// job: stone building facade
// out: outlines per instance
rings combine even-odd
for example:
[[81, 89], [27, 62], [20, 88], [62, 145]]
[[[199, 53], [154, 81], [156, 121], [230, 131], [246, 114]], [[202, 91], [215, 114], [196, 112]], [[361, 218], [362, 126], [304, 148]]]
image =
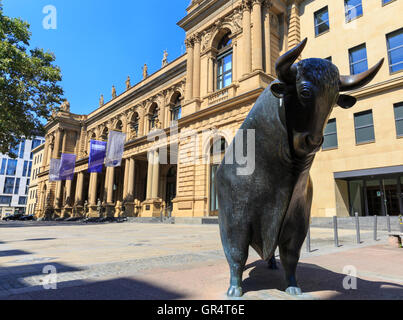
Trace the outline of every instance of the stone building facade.
[[[316, 7], [329, 2], [324, 0], [306, 1], [272, 0], [193, 0], [187, 10], [187, 14], [178, 24], [186, 33], [186, 54], [167, 64], [152, 75], [145, 73], [143, 81], [132, 86], [129, 80], [126, 84], [127, 90], [106, 103], [101, 99], [99, 108], [87, 115], [72, 114], [68, 103], [64, 103], [62, 109], [46, 127], [47, 132], [41, 173], [38, 177], [38, 217], [51, 212], [59, 216], [83, 215], [98, 216], [100, 212], [98, 204], [102, 204], [104, 215], [148, 217], [166, 215], [181, 217], [201, 217], [216, 216], [218, 212], [214, 179], [215, 170], [224, 152], [260, 94], [275, 78], [275, 60], [307, 35], [310, 41], [304, 57], [325, 57], [325, 49], [331, 54], [340, 50], [333, 39], [319, 44], [320, 39], [311, 33]], [[339, 195], [338, 181], [329, 179], [338, 168], [327, 168], [323, 164], [329, 152], [322, 151], [313, 172], [316, 185], [314, 216], [338, 213], [339, 199], [348, 196], [348, 182], [343, 188], [343, 195]], [[106, 140], [111, 130], [127, 133], [127, 139], [121, 168], [105, 168], [102, 173], [88, 173], [88, 157], [90, 140]], [[77, 159], [74, 181], [49, 182], [49, 164], [51, 158], [60, 158], [62, 153], [76, 153]], [[394, 148], [402, 161], [402, 140], [399, 140]], [[335, 27], [334, 37], [338, 39], [344, 37], [344, 33]], [[343, 150], [334, 150], [338, 157], [347, 163]], [[345, 62], [335, 61], [344, 73], [348, 73]], [[348, 112], [343, 114], [336, 108], [334, 112], [342, 117], [349, 117]], [[334, 197], [322, 196], [322, 191], [327, 189]], [[390, 95], [386, 88], [378, 96]], [[402, 90], [396, 82], [392, 87]], [[316, 51], [316, 47], [321, 45], [323, 49]], [[401, 1], [396, 1], [398, 5], [401, 10]], [[363, 93], [356, 93], [359, 99]], [[378, 52], [376, 57], [385, 55]], [[378, 166], [375, 159], [373, 165]]]

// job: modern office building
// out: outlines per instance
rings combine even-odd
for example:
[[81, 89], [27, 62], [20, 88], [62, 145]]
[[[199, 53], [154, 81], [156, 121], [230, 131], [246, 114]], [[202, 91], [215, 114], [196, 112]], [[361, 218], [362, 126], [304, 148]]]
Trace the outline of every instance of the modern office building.
[[[68, 216], [76, 212], [83, 214], [84, 203], [88, 204], [89, 214], [96, 217], [98, 200], [102, 202], [108, 215], [119, 215], [124, 201], [127, 215], [146, 217], [168, 214], [178, 217], [210, 217], [218, 214], [214, 176], [223, 154], [258, 97], [275, 78], [275, 60], [307, 36], [309, 42], [301, 58], [317, 57], [331, 59], [339, 68], [341, 73], [347, 75], [362, 72], [385, 57], [385, 63], [376, 78], [367, 86], [352, 93], [359, 101], [350, 111], [335, 107], [325, 132], [325, 143], [312, 168], [314, 191], [313, 216], [345, 216], [357, 212], [362, 215], [381, 214], [395, 215], [403, 212], [402, 196], [403, 170], [403, 56], [402, 1], [368, 0], [316, 0], [298, 1], [276, 0], [193, 0], [187, 10], [187, 14], [178, 24], [186, 33], [186, 53], [149, 76], [145, 70], [142, 81], [134, 85], [127, 81], [126, 90], [105, 103], [102, 96], [99, 107], [88, 115], [71, 114], [68, 102], [64, 103], [56, 119], [46, 125], [47, 132], [41, 173], [38, 177], [38, 215], [44, 215], [47, 208], [54, 208], [57, 215]], [[107, 140], [109, 131], [121, 131], [127, 134], [122, 167], [104, 169], [102, 173], [88, 173], [89, 140]], [[49, 166], [51, 158], [60, 158], [62, 153], [73, 153], [77, 155], [74, 181], [49, 182]]]
[[0, 155], [1, 162], [0, 171], [0, 208], [2, 217], [16, 213], [26, 213], [27, 200], [32, 168], [33, 155], [32, 150], [44, 143], [44, 137], [37, 137], [33, 140], [23, 140], [12, 152], [17, 155], [16, 160], [5, 155]]

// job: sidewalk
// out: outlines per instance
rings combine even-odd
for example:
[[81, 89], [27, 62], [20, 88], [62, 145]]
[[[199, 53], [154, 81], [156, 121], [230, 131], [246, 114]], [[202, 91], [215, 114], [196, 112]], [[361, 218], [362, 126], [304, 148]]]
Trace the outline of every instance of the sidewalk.
[[[123, 224], [76, 226], [72, 225], [66, 226], [8, 227], [0, 224], [0, 299], [203, 299], [227, 299], [225, 295], [229, 280], [229, 269], [222, 251], [217, 225], [162, 225], [129, 223]], [[304, 246], [298, 275], [304, 295], [300, 297], [291, 297], [284, 293], [285, 285], [281, 268], [277, 271], [268, 270], [251, 248], [247, 269], [244, 274], [244, 299], [403, 299], [403, 286], [402, 249], [395, 249], [388, 246], [386, 233], [380, 233], [378, 242], [372, 241], [372, 232], [363, 232], [361, 245], [354, 244], [355, 230], [340, 230], [341, 247], [335, 248], [333, 244], [333, 230], [312, 228], [312, 252], [307, 253]], [[57, 269], [58, 290], [44, 290], [42, 286], [46, 277], [42, 269], [48, 265], [53, 265]], [[357, 269], [357, 290], [344, 290], [343, 285], [343, 268], [349, 265]]]

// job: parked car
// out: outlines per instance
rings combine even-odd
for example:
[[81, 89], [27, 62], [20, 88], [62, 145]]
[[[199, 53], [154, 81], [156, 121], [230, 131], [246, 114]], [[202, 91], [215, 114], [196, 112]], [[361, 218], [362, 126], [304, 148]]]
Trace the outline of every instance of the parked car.
[[21, 213], [15, 213], [15, 214], [8, 216], [2, 219], [5, 221], [17, 221], [24, 215]]

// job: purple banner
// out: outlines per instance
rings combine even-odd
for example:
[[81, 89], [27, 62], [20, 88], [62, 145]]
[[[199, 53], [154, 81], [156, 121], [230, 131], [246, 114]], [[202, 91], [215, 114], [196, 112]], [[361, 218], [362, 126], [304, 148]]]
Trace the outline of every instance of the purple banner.
[[60, 170], [61, 160], [59, 159], [51, 159], [50, 162], [49, 176], [49, 180], [50, 182], [59, 181], [61, 180], [60, 175]]
[[101, 141], [91, 140], [90, 145], [90, 154], [89, 159], [88, 172], [93, 173], [101, 173], [103, 169], [103, 166], [106, 154], [106, 150], [107, 142]]
[[67, 180], [71, 181], [74, 179], [74, 175], [76, 159], [76, 155], [74, 154], [62, 154], [61, 159], [60, 172], [60, 176], [61, 180]]

